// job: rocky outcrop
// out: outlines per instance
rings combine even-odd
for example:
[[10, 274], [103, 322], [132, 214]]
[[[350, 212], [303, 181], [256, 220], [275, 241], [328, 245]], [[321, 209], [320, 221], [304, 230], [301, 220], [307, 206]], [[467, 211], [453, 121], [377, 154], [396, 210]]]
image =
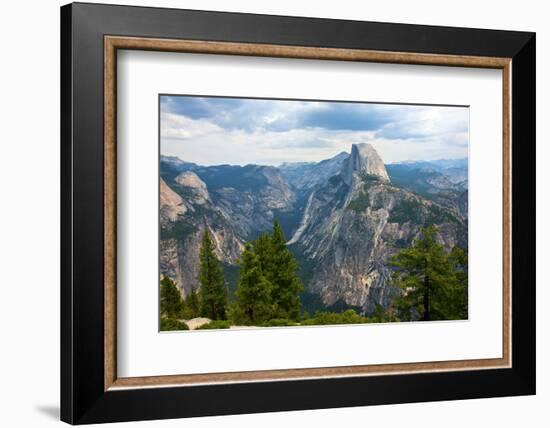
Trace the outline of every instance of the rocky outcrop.
[[342, 177], [346, 183], [351, 186], [354, 175], [378, 177], [377, 178], [382, 181], [389, 182], [390, 180], [384, 164], [382, 160], [372, 145], [365, 143], [353, 144], [351, 150], [351, 154], [344, 163], [342, 173]]
[[160, 269], [161, 275], [167, 275], [175, 281], [183, 296], [185, 296], [194, 289], [199, 289], [200, 285], [198, 281], [199, 269], [199, 254], [202, 237], [207, 226], [216, 245], [215, 251], [218, 258], [222, 263], [229, 265], [234, 265], [237, 261], [244, 249], [243, 243], [229, 228], [221, 227], [214, 227], [209, 224], [203, 224], [199, 223], [194, 227], [193, 231], [183, 238], [173, 238], [161, 240], [160, 249]]
[[291, 209], [294, 201], [295, 197], [286, 180], [282, 176], [279, 170], [274, 167], [267, 166], [265, 167], [259, 167], [259, 171], [265, 178], [267, 182], [264, 186], [262, 186], [259, 193], [261, 201], [268, 209], [273, 209], [280, 210]]
[[[386, 166], [393, 184], [401, 188], [408, 190], [431, 200], [444, 207], [452, 210], [463, 219], [466, 220], [468, 216], [468, 179], [456, 182], [456, 176], [467, 177], [468, 169], [468, 165], [462, 160], [453, 161], [445, 160], [430, 162], [423, 161], [392, 164]], [[452, 165], [449, 168], [447, 164]]]
[[278, 168], [285, 179], [298, 193], [308, 193], [316, 186], [325, 183], [328, 179], [341, 171], [343, 162], [349, 157], [349, 153], [342, 152], [332, 158], [323, 160], [319, 162], [308, 162], [284, 163]]
[[235, 266], [245, 242], [272, 228], [273, 219], [283, 219], [287, 229], [292, 231], [288, 245], [297, 256], [303, 268], [301, 272], [309, 292], [319, 295], [326, 306], [338, 303], [359, 307], [366, 313], [374, 312], [377, 305], [388, 306], [396, 292], [389, 284], [391, 273], [390, 256], [408, 245], [419, 235], [422, 227], [431, 224], [438, 225], [438, 239], [448, 250], [457, 245], [467, 247], [467, 186], [465, 191], [442, 173], [423, 165], [417, 168], [410, 165], [390, 165], [396, 180], [391, 179], [381, 158], [371, 144], [353, 144], [349, 156], [346, 152], [317, 163], [284, 164], [279, 167], [252, 165], [241, 166], [221, 165], [206, 167], [181, 161], [176, 158], [161, 159], [161, 229], [160, 272], [173, 278], [184, 295], [198, 286], [198, 256], [202, 234], [207, 227], [215, 240], [217, 257], [227, 266]]
[[179, 215], [184, 215], [187, 210], [182, 198], [176, 193], [171, 189], [168, 186], [162, 178], [160, 180], [160, 212], [161, 222], [172, 221], [176, 221]]
[[276, 167], [249, 165], [244, 167], [229, 167], [225, 168], [217, 167], [217, 174], [213, 177], [207, 172], [202, 175], [207, 184], [211, 180], [210, 193], [220, 213], [233, 227], [237, 234], [246, 240], [272, 228], [275, 217], [285, 213], [291, 213], [295, 208], [296, 196], [285, 179], [281, 175]]
[[209, 201], [210, 199], [206, 184], [193, 172], [189, 171], [185, 171], [178, 175], [175, 179], [175, 183], [181, 186], [187, 190], [186, 195], [187, 196], [186, 200], [190, 203], [194, 204], [203, 205]]
[[204, 231], [207, 227], [214, 241], [216, 255], [223, 264], [234, 265], [239, 257], [243, 250], [243, 240], [239, 238], [230, 222], [226, 220], [221, 212], [211, 201], [205, 184], [193, 173], [183, 173], [178, 175], [173, 184], [174, 190], [169, 187], [163, 179], [161, 179], [160, 199], [161, 203], [160, 214], [161, 233], [159, 263], [161, 276], [166, 275], [173, 279], [184, 297], [193, 289], [198, 289], [199, 259], [200, 245]]
[[366, 313], [372, 313], [377, 305], [388, 306], [395, 292], [387, 283], [392, 271], [388, 263], [391, 255], [401, 248], [409, 245], [419, 234], [423, 225], [438, 224], [440, 230], [438, 238], [449, 249], [458, 244], [466, 245], [466, 225], [454, 212], [411, 192], [394, 186], [390, 183], [383, 164], [371, 145], [353, 148], [349, 161], [344, 163], [341, 173], [332, 177], [323, 185], [313, 191], [308, 201], [301, 224], [289, 243], [301, 254], [308, 266], [315, 266], [308, 275], [312, 277], [308, 285], [311, 291], [320, 295], [326, 306], [340, 302], [361, 307]]
[[[238, 167], [226, 165], [211, 167], [201, 167], [172, 158], [167, 158], [167, 163], [170, 173], [161, 178], [161, 226], [160, 269], [161, 275], [167, 275], [175, 280], [183, 295], [199, 287], [198, 281], [200, 244], [205, 228], [208, 228], [216, 245], [216, 252], [220, 261], [226, 265], [234, 267], [244, 248], [244, 242], [260, 233], [271, 229], [276, 214], [292, 211], [296, 196], [276, 167], [250, 165], [245, 167]], [[189, 166], [193, 170], [185, 170]]]

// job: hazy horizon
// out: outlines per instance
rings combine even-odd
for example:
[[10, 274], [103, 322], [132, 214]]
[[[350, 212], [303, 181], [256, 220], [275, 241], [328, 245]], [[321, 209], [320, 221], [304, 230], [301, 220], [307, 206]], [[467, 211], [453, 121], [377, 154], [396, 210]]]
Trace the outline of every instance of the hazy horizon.
[[352, 144], [369, 143], [376, 149], [385, 164], [407, 162], [467, 159], [469, 136], [469, 107], [429, 106], [344, 102], [306, 101], [163, 95], [160, 99], [160, 151], [163, 156], [175, 156], [184, 161], [206, 166], [229, 164], [243, 166], [248, 164], [278, 166], [284, 163], [317, 162], [331, 158], [343, 152], [349, 153]]
[[[266, 166], [279, 167], [285, 164], [305, 164], [318, 163], [328, 159], [334, 158], [340, 154], [344, 153], [347, 155], [351, 154], [345, 150], [326, 159], [323, 159], [319, 161], [299, 161], [283, 162], [278, 164], [256, 163], [237, 164], [229, 163], [217, 163], [208, 165], [195, 162], [191, 162], [178, 156], [172, 155], [161, 154], [161, 157], [175, 157], [181, 161], [188, 163], [193, 163], [199, 166], [207, 167], [228, 165], [231, 166], [244, 166], [251, 165]], [[385, 165], [389, 165], [411, 163], [424, 162], [431, 163], [445, 161], [457, 161], [468, 160], [467, 156], [460, 158], [446, 158], [427, 160], [423, 159], [411, 160], [410, 159], [401, 161], [393, 162], [384, 162]]]

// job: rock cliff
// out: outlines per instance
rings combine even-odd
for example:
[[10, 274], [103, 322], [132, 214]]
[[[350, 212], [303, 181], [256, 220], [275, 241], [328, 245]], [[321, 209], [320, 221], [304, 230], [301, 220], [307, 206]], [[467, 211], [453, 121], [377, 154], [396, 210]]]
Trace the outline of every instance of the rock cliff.
[[[424, 226], [435, 223], [439, 228], [438, 240], [449, 249], [456, 245], [467, 247], [467, 184], [457, 183], [441, 171], [407, 165], [390, 165], [390, 174], [374, 147], [369, 144], [353, 144], [350, 151], [317, 163], [284, 164], [279, 167], [254, 165], [239, 166], [221, 165], [207, 167], [185, 162], [173, 157], [161, 159], [160, 219], [161, 223], [160, 271], [174, 279], [184, 295], [198, 285], [198, 255], [202, 233], [207, 227], [214, 237], [217, 255], [225, 266], [234, 266], [243, 249], [245, 242], [271, 229], [274, 218], [281, 220], [289, 238], [288, 245], [300, 260], [302, 278], [309, 292], [319, 296], [325, 306], [339, 303], [360, 308], [363, 312], [372, 313], [378, 304], [387, 308], [396, 292], [389, 285], [391, 270], [388, 259], [399, 249], [408, 246]], [[453, 163], [453, 177], [464, 177], [464, 172], [456, 171], [463, 166]]]

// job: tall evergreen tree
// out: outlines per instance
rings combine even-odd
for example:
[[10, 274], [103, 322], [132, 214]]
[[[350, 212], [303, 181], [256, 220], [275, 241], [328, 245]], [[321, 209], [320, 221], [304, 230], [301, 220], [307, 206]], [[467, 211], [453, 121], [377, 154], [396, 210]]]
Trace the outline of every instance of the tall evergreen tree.
[[175, 284], [168, 276], [164, 276], [160, 282], [160, 311], [162, 316], [172, 318], [179, 317], [182, 313], [183, 309], [183, 305], [180, 293]]
[[257, 239], [253, 241], [253, 252], [257, 255], [259, 263], [263, 273], [268, 280], [271, 280], [272, 273], [274, 269], [273, 262], [273, 249], [272, 240], [270, 234], [266, 233], [262, 233]]
[[237, 303], [246, 320], [245, 322], [252, 325], [260, 323], [269, 319], [271, 314], [271, 285], [263, 274], [259, 257], [255, 252], [251, 244], [247, 243], [244, 251], [239, 262], [239, 276], [236, 293]]
[[214, 320], [226, 320], [227, 294], [222, 269], [214, 251], [215, 247], [207, 227], [206, 226], [202, 239], [199, 256], [200, 266], [199, 274], [200, 290], [201, 314], [204, 316]]
[[436, 242], [436, 227], [432, 225], [423, 229], [420, 238], [415, 240], [410, 248], [403, 249], [393, 256], [392, 264], [396, 269], [393, 276], [393, 282], [403, 291], [403, 296], [397, 302], [401, 319], [411, 319], [415, 312], [420, 315], [420, 320], [463, 319], [464, 303], [462, 288], [467, 286], [467, 280], [460, 282], [460, 271], [453, 260], [460, 255], [457, 249], [456, 256], [446, 253], [442, 245]]
[[457, 316], [465, 320], [468, 316], [468, 256], [466, 252], [459, 247], [454, 247], [449, 255], [449, 259], [453, 267], [456, 277], [456, 281], [451, 291], [451, 301], [454, 302], [453, 313], [459, 315]]
[[191, 291], [187, 296], [184, 301], [185, 313], [186, 318], [194, 318], [200, 316], [200, 302], [198, 293], [193, 287]]
[[267, 277], [272, 286], [272, 293], [271, 291], [273, 311], [272, 318], [286, 318], [294, 320], [298, 320], [300, 316], [301, 303], [300, 298], [300, 294], [303, 290], [303, 286], [297, 274], [298, 267], [298, 262], [286, 246], [286, 240], [282, 229], [278, 221], [274, 220], [273, 231], [271, 238], [271, 269]]

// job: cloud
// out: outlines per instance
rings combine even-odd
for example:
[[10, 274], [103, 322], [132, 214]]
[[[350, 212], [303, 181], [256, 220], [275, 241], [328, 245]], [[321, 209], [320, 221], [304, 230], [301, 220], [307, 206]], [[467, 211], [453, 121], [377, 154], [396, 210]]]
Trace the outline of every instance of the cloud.
[[242, 129], [251, 131], [259, 128], [272, 131], [282, 132], [297, 128], [306, 127], [339, 130], [373, 130], [378, 129], [393, 119], [393, 111], [373, 105], [361, 103], [321, 102], [282, 100], [245, 99], [229, 98], [205, 97], [170, 97], [162, 98], [161, 107], [163, 112], [185, 116], [192, 119], [206, 119], [226, 129]]
[[394, 111], [385, 111], [374, 105], [354, 103], [326, 103], [324, 108], [309, 112], [303, 116], [303, 125], [329, 129], [338, 130], [371, 131], [376, 130], [381, 128], [393, 120]]
[[352, 143], [371, 142], [378, 149], [386, 162], [411, 159], [429, 159], [467, 156], [469, 133], [469, 113], [466, 107], [451, 107], [378, 104], [339, 102], [321, 102], [182, 96], [162, 96], [161, 101], [161, 150], [163, 154], [175, 155], [185, 160], [204, 164], [227, 163], [241, 164], [250, 163], [273, 164], [290, 161], [317, 161], [333, 156], [344, 150], [348, 152]]
[[409, 107], [400, 109], [400, 116], [384, 125], [380, 130], [378, 135], [386, 138], [403, 138], [416, 139], [468, 133], [468, 129], [469, 117], [467, 108], [451, 107], [419, 107], [411, 106]]
[[163, 112], [172, 113], [188, 117], [192, 119], [197, 119], [212, 118], [218, 115], [222, 115], [237, 108], [244, 102], [239, 99], [207, 97], [181, 96], [163, 96], [161, 99], [161, 108]]
[[287, 131], [301, 126], [297, 120], [302, 112], [312, 108], [312, 103], [275, 100], [245, 99], [209, 97], [178, 97], [161, 97], [161, 112], [180, 115], [197, 120], [206, 120], [225, 129], [240, 129], [252, 132], [259, 129], [278, 131]]
[[161, 113], [161, 135], [166, 138], [177, 139], [184, 139], [195, 138], [202, 135], [209, 134], [222, 131], [222, 128], [210, 122], [203, 120], [195, 120], [187, 117], [172, 113]]

